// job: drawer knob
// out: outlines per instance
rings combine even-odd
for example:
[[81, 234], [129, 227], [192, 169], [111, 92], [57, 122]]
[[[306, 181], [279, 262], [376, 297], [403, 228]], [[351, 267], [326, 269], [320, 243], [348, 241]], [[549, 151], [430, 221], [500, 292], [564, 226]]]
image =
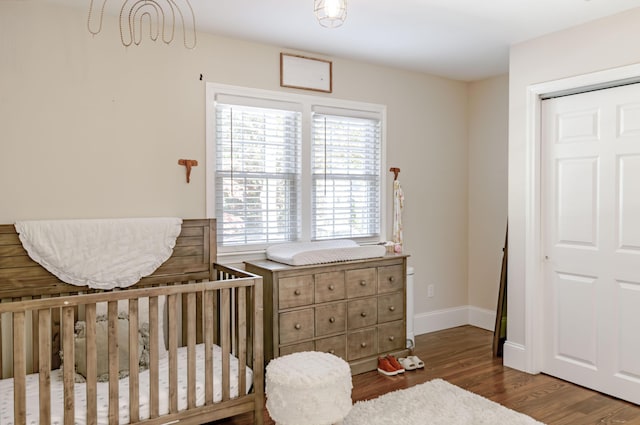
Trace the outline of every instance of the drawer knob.
[[388, 339], [390, 340], [388, 341], [394, 341], [395, 339], [395, 337], [394, 336], [390, 336]]
[[329, 285], [328, 289], [331, 291], [335, 290], [335, 285], [331, 284], [332, 285]]
[[367, 313], [365, 312], [361, 312], [361, 317], [363, 317], [363, 318], [367, 316]]
[[366, 280], [361, 280], [360, 283], [361, 286], [366, 286], [367, 283]]
[[396, 280], [395, 279], [393, 276], [390, 276], [388, 279], [389, 282], [392, 283]]
[[331, 323], [335, 323], [335, 319], [336, 321], [335, 317], [330, 317], [329, 322]]
[[361, 348], [365, 348], [367, 347], [367, 343], [365, 342], [363, 342], [360, 344]]
[[295, 295], [297, 296], [301, 295], [301, 291], [298, 289], [297, 288], [294, 292]]
[[302, 326], [300, 325], [302, 324], [296, 323], [298, 324], [294, 324], [296, 325], [294, 326], [296, 330], [300, 330]]
[[329, 351], [328, 349], [328, 353], [333, 354], [335, 354], [335, 350], [334, 349], [330, 349]]
[[396, 308], [395, 307], [395, 306], [391, 306], [390, 305], [389, 310], [393, 312], [393, 310], [394, 312]]

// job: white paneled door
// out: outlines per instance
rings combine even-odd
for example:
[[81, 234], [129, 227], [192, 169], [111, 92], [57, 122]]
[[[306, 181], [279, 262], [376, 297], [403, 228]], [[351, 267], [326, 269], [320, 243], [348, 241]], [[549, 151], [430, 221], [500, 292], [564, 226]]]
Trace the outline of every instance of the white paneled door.
[[640, 405], [640, 83], [546, 100], [542, 101], [542, 215], [544, 270], [544, 339], [543, 372], [635, 403]]

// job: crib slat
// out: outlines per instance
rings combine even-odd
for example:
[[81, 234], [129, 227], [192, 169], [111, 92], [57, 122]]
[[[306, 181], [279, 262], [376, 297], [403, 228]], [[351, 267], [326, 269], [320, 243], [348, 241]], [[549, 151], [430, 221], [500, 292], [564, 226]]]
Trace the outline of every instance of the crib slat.
[[150, 383], [149, 387], [150, 407], [150, 418], [157, 418], [159, 415], [159, 344], [155, 342], [159, 340], [158, 332], [158, 297], [149, 297], [149, 338], [150, 344], [149, 357], [149, 369]]
[[117, 301], [108, 301], [108, 349], [109, 357], [108, 361], [109, 389], [109, 424], [119, 424], [119, 385], [118, 381], [119, 377], [118, 334], [118, 305]]
[[51, 311], [47, 309], [39, 311], [38, 318], [38, 326], [39, 346], [38, 350], [39, 366], [38, 370], [39, 374], [39, 415], [41, 424], [47, 424], [51, 414], [50, 385], [51, 361]]
[[26, 387], [25, 334], [25, 313], [22, 311], [13, 313], [13, 356], [14, 390], [14, 423], [26, 423]]
[[196, 311], [196, 343], [204, 343], [203, 330], [203, 325], [204, 321], [203, 316], [204, 314], [202, 306], [203, 306], [203, 293], [199, 291], [196, 295], [196, 302], [197, 306]]
[[[249, 364], [253, 367], [255, 361], [254, 356], [255, 351], [254, 330], [255, 323], [254, 316], [254, 306], [255, 288], [247, 288], [247, 321], [248, 328], [246, 337], [248, 342], [247, 347], [247, 359], [249, 360]], [[262, 341], [262, 338], [259, 339]]]
[[237, 320], [236, 327], [239, 334], [237, 355], [238, 359], [238, 396], [243, 396], [246, 392], [246, 351], [247, 339], [246, 300], [247, 300], [245, 287], [241, 287], [237, 289]]
[[195, 351], [196, 337], [196, 293], [189, 293], [187, 297], [187, 358], [188, 362], [187, 367], [187, 396], [188, 408], [194, 408], [196, 405], [196, 355]]
[[86, 357], [86, 376], [87, 418], [87, 424], [92, 425], [97, 425], [97, 362], [96, 329], [96, 305], [92, 303], [85, 306], [85, 317]]
[[230, 289], [226, 288], [220, 291], [221, 296], [220, 309], [221, 344], [222, 362], [222, 400], [226, 401], [230, 399], [230, 361], [229, 357], [231, 340], [230, 336], [231, 328], [230, 318], [231, 313], [230, 304]]
[[205, 404], [213, 404], [213, 347], [214, 317], [214, 297], [215, 293], [213, 290], [205, 291], [204, 302], [204, 313], [205, 321], [204, 325], [205, 339]]
[[139, 369], [138, 346], [138, 299], [130, 299], [129, 302], [129, 395], [130, 417], [130, 422], [135, 422], [139, 421]]
[[167, 298], [168, 320], [168, 333], [169, 337], [168, 339], [169, 345], [168, 349], [169, 355], [169, 413], [176, 413], [178, 410], [178, 372], [177, 368], [178, 364], [177, 359], [177, 325], [178, 321], [177, 308], [177, 295], [168, 295]]
[[60, 367], [61, 363], [59, 353], [61, 349], [60, 332], [60, 308], [53, 308], [52, 311], [52, 348], [51, 346], [52, 354], [52, 369], [56, 369]]
[[[74, 307], [62, 307], [62, 347], [64, 355], [64, 361], [70, 365], [75, 365], [74, 338]], [[75, 401], [74, 390], [75, 372], [74, 367], [64, 367], [63, 372], [64, 396], [64, 425], [73, 425], [75, 422], [74, 412], [75, 414]]]
[[35, 372], [39, 370], [39, 359], [37, 353], [39, 353], [39, 340], [38, 336], [39, 332], [39, 317], [38, 319], [39, 314], [38, 310], [33, 310], [32, 313], [32, 354], [33, 352], [32, 359], [32, 366], [31, 373]]
[[214, 311], [213, 320], [214, 333], [213, 336], [214, 337], [213, 342], [215, 344], [220, 345], [220, 311], [219, 307], [220, 299], [220, 291], [217, 291], [213, 301], [212, 307]]

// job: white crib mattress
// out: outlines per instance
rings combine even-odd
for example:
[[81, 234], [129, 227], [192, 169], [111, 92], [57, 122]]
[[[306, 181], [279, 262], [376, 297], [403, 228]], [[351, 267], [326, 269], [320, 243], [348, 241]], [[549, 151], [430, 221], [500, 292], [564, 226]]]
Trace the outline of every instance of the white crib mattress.
[[368, 245], [362, 246], [351, 240], [330, 240], [332, 241], [302, 242], [279, 244], [268, 247], [266, 251], [267, 258], [273, 261], [295, 266], [338, 262], [381, 257], [385, 255], [386, 251], [385, 247], [381, 245]]
[[[64, 396], [62, 369], [51, 371], [51, 424], [64, 424], [63, 405]], [[0, 425], [13, 425], [14, 398], [13, 393], [13, 378], [0, 380]], [[37, 402], [39, 393], [39, 378], [37, 373], [28, 375], [26, 379], [27, 385], [26, 395], [27, 403], [27, 424], [39, 424], [39, 407]], [[178, 351], [178, 371], [184, 372], [178, 374], [178, 407], [180, 411], [187, 409], [187, 347], [180, 347]], [[169, 398], [169, 385], [168, 354], [160, 358], [159, 410], [161, 415], [168, 414]], [[108, 398], [109, 394], [108, 383], [97, 383], [97, 397], [98, 423], [108, 425]], [[119, 424], [129, 424], [129, 378], [124, 378], [119, 381], [119, 403], [120, 409]], [[86, 384], [75, 384], [75, 424], [86, 424]], [[140, 372], [140, 419], [149, 418], [149, 370]], [[221, 401], [222, 397], [221, 348], [214, 345], [214, 401]], [[196, 373], [196, 406], [204, 406], [205, 390], [205, 377], [203, 373]], [[231, 355], [231, 397], [238, 397], [238, 359]], [[196, 371], [204, 371], [204, 345], [200, 344], [196, 346]], [[251, 369], [247, 367], [246, 372], [247, 392], [249, 392], [252, 384], [253, 374]]]

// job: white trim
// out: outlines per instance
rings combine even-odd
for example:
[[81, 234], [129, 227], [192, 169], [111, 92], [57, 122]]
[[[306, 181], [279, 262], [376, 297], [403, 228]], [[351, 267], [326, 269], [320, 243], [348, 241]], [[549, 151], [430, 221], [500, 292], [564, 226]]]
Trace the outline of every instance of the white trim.
[[597, 85], [607, 85], [607, 83], [614, 83], [618, 81], [637, 78], [640, 77], [640, 64], [629, 65], [595, 72], [542, 83], [534, 84], [529, 87], [529, 91], [538, 95], [560, 92], [566, 90], [570, 90]]
[[503, 359], [510, 358], [510, 363], [508, 366], [505, 362], [505, 366], [507, 366], [518, 370], [525, 371], [526, 369], [526, 358], [527, 356], [525, 347], [521, 345], [512, 342], [506, 341], [503, 347]]
[[[525, 286], [524, 290], [525, 302], [525, 314], [529, 315], [533, 312], [541, 311], [542, 305], [542, 285], [540, 285], [542, 274], [540, 203], [541, 188], [540, 135], [540, 93], [529, 91], [527, 95], [528, 105], [535, 105], [527, 111], [527, 120], [526, 124], [527, 132], [526, 155], [525, 188], [525, 252]], [[541, 333], [537, 331], [536, 325], [539, 321], [525, 319], [525, 347], [540, 347]], [[524, 370], [530, 373], [540, 373], [540, 357], [535, 355], [535, 350], [531, 350], [524, 350], [525, 362], [527, 366]]]
[[[215, 119], [210, 119], [205, 115], [206, 134], [205, 139], [205, 174], [206, 178], [205, 185], [205, 203], [206, 209], [205, 213], [207, 218], [215, 218], [215, 196], [208, 196], [209, 193], [213, 193], [215, 189], [215, 168], [210, 164], [215, 164], [216, 158], [215, 135]], [[207, 83], [205, 86], [205, 110], [207, 114], [210, 111], [215, 111], [215, 95], [217, 90], [217, 86]]]
[[469, 324], [489, 331], [494, 331], [495, 326], [496, 310], [489, 310], [474, 306], [468, 306], [468, 318]]
[[414, 334], [419, 335], [469, 324], [468, 317], [468, 310], [466, 306], [459, 307], [424, 313], [421, 313], [414, 316]]
[[495, 324], [495, 312], [477, 307], [473, 306], [460, 306], [436, 311], [418, 314], [414, 316], [414, 331], [415, 335], [419, 335], [461, 326], [468, 325], [472, 325], [492, 332]]
[[542, 287], [543, 271], [543, 254], [541, 250], [542, 227], [541, 220], [541, 153], [540, 117], [541, 95], [600, 84], [613, 83], [620, 80], [640, 77], [640, 63], [627, 66], [531, 85], [527, 88], [526, 133], [525, 218], [525, 239], [523, 256], [525, 260], [524, 281], [524, 333], [525, 346], [507, 341], [504, 349], [505, 359], [509, 359], [509, 366], [531, 373], [539, 373], [542, 367], [544, 337], [539, 323], [544, 311]]

